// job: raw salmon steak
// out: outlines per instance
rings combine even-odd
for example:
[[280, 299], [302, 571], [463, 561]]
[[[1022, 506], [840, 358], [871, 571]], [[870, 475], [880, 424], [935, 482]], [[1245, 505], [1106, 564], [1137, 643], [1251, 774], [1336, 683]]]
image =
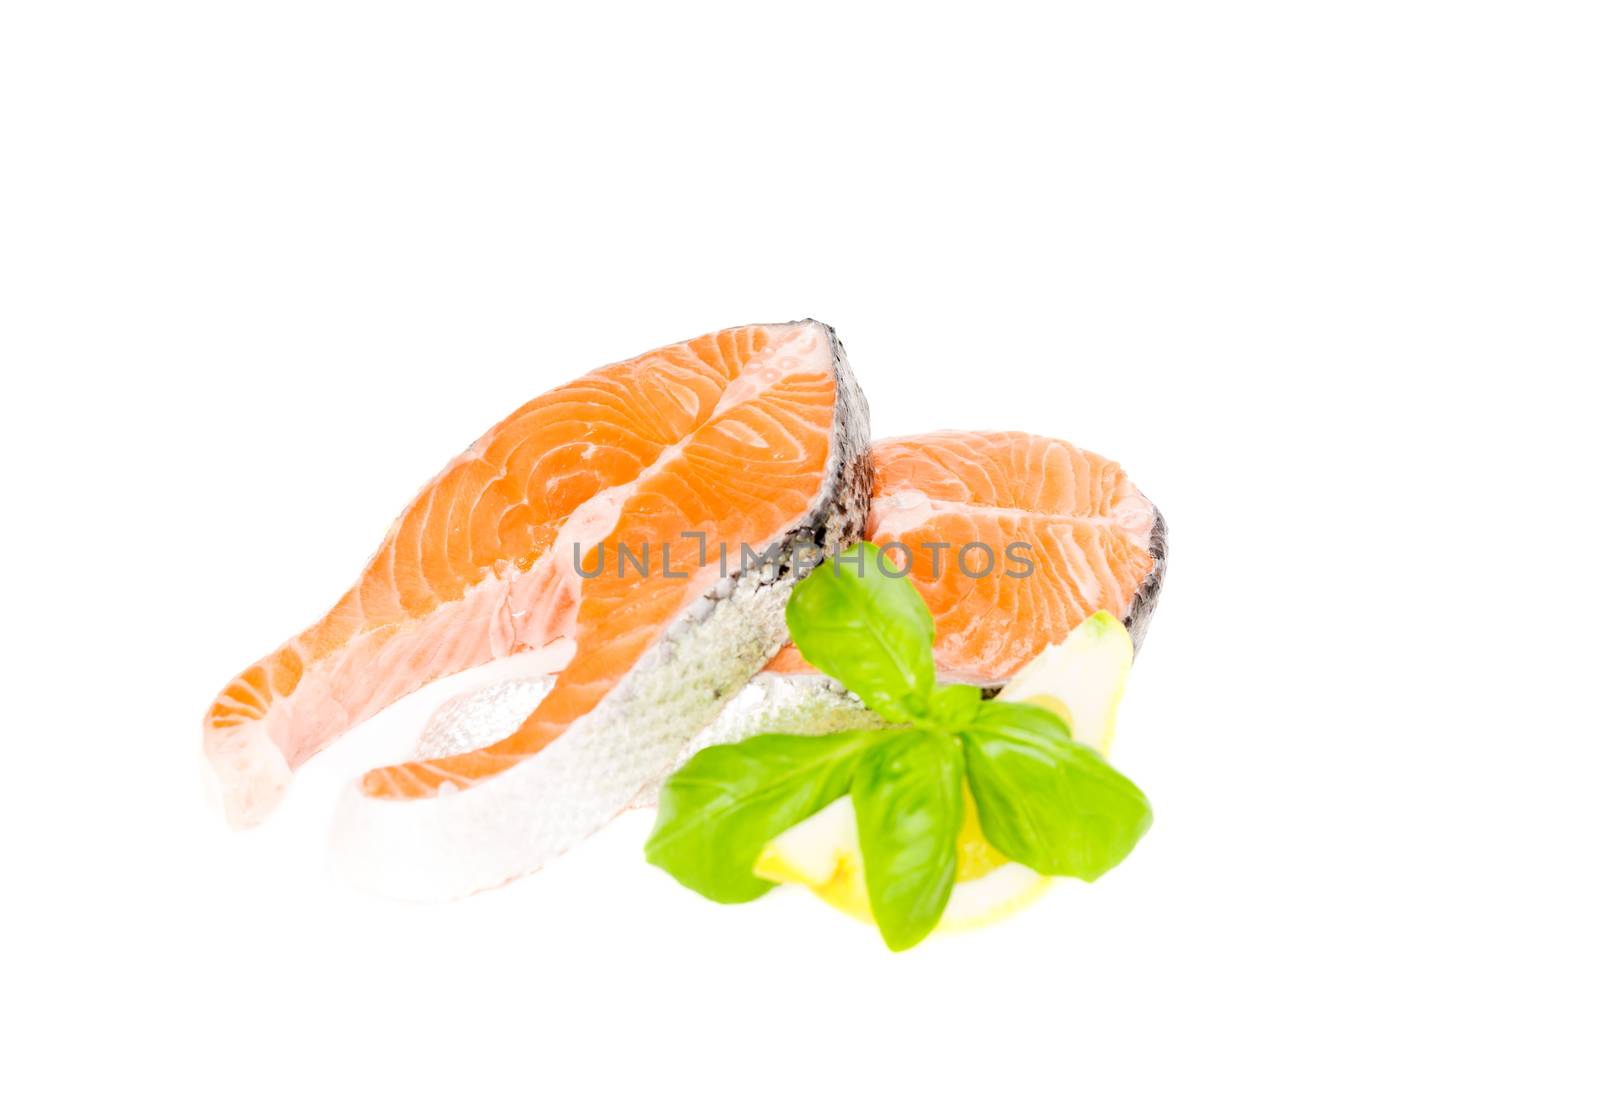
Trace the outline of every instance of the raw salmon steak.
[[[533, 713], [488, 748], [374, 771], [352, 789], [341, 812], [335, 845], [353, 870], [396, 894], [451, 895], [491, 886], [542, 864], [618, 812], [770, 657], [785, 640], [783, 609], [800, 561], [790, 558], [796, 546], [850, 543], [864, 527], [869, 479], [866, 406], [831, 328], [804, 321], [720, 331], [593, 371], [522, 406], [451, 462], [405, 509], [356, 583], [325, 616], [229, 683], [205, 716], [203, 745], [231, 822], [252, 825], [271, 811], [298, 766], [358, 722], [434, 679], [508, 656], [569, 660]], [[737, 558], [742, 543], [772, 555], [758, 569], [742, 574]], [[731, 568], [716, 558], [723, 544], [736, 553]]]
[[[1156, 603], [1166, 566], [1166, 526], [1160, 514], [1116, 463], [1058, 439], [1018, 432], [944, 431], [878, 441], [872, 447], [874, 479], [868, 537], [904, 568], [928, 604], [935, 621], [934, 658], [942, 679], [997, 688], [1048, 645], [1061, 642], [1087, 616], [1103, 608], [1123, 619], [1136, 645], [1142, 640]], [[791, 645], [768, 668], [777, 674], [809, 671]]]

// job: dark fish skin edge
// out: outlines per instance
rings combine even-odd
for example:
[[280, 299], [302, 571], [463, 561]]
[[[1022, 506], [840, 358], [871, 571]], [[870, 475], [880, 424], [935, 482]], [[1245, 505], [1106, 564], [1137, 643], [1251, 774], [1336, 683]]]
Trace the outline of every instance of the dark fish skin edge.
[[867, 401], [849, 366], [844, 346], [831, 326], [811, 318], [790, 323], [820, 325], [828, 337], [838, 391], [836, 399], [833, 435], [840, 457], [832, 461], [833, 497], [821, 500], [812, 513], [782, 538], [777, 577], [781, 582], [798, 580], [796, 559], [801, 549], [814, 547], [824, 552], [842, 549], [864, 538], [873, 480], [869, 410]]
[[814, 524], [813, 538], [821, 546], [831, 539], [843, 547], [864, 538], [874, 473], [871, 449], [870, 412], [866, 397], [850, 368], [844, 345], [832, 327], [809, 317], [807, 322], [821, 324], [829, 340], [839, 389], [836, 402], [835, 435], [841, 450], [847, 453], [839, 480], [835, 513], [844, 527], [835, 529], [837, 537], [830, 537], [826, 520]]
[[[1137, 655], [1154, 614], [1166, 570], [1168, 543], [1167, 528], [1164, 517], [1152, 504], [1154, 515], [1150, 545], [1150, 551], [1154, 560], [1152, 570], [1141, 584], [1130, 605], [1128, 613], [1123, 622], [1128, 631]], [[981, 687], [984, 698], [993, 698], [1003, 686], [1002, 682]]]
[[1164, 516], [1152, 503], [1154, 515], [1150, 544], [1150, 551], [1154, 561], [1152, 569], [1136, 593], [1124, 623], [1129, 631], [1136, 654], [1141, 646], [1156, 607], [1166, 571], [1168, 547], [1168, 531]]

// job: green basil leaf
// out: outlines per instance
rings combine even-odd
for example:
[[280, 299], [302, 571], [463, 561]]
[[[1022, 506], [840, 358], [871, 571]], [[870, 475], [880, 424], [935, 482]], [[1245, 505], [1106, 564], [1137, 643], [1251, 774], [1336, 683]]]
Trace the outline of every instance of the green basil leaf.
[[774, 886], [751, 874], [756, 859], [766, 842], [845, 794], [861, 756], [883, 733], [864, 729], [822, 736], [764, 734], [736, 744], [711, 746], [699, 752], [665, 782], [661, 790], [657, 822], [645, 848], [646, 859], [701, 895], [719, 902], [736, 903], [755, 899]]
[[871, 709], [889, 722], [905, 722], [924, 715], [934, 684], [934, 669], [932, 657], [933, 621], [925, 603], [910, 582], [884, 573], [879, 548], [870, 544], [859, 544], [817, 567], [796, 585], [787, 606], [786, 615], [790, 636], [806, 661], [845, 685]]
[[954, 729], [973, 721], [982, 702], [982, 692], [979, 687], [961, 684], [951, 684], [938, 686], [930, 697], [929, 714], [933, 721], [944, 727]]
[[985, 838], [1004, 855], [1040, 873], [1094, 880], [1125, 858], [1152, 823], [1151, 808], [1143, 793], [1092, 749], [1071, 740], [1067, 725], [1056, 714], [1034, 705], [990, 701], [982, 705], [972, 723], [962, 729], [968, 776]]
[[952, 735], [931, 730], [913, 729], [897, 733], [867, 754], [857, 772], [851, 790], [870, 903], [882, 936], [890, 950], [901, 951], [918, 943], [937, 925], [954, 886], [957, 864], [957, 840], [964, 816], [962, 748]]

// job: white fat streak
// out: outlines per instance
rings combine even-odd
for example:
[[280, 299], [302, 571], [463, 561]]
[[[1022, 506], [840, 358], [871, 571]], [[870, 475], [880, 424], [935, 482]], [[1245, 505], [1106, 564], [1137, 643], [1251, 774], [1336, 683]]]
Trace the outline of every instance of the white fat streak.
[[753, 399], [789, 374], [801, 370], [815, 370], [821, 364], [831, 369], [832, 355], [824, 327], [813, 324], [790, 329], [790, 334], [754, 357], [730, 382], [713, 411], [711, 419], [716, 420], [732, 409]]
[[923, 525], [935, 513], [933, 504], [924, 492], [912, 489], [900, 492], [888, 497], [874, 498], [869, 513], [868, 536], [900, 536]]

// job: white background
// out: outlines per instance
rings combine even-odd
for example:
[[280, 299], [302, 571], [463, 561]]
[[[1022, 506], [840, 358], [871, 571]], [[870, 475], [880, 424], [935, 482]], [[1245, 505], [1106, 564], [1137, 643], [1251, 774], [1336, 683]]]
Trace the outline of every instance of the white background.
[[[210, 1105], [831, 1106], [1595, 1106], [1597, 1086], [1595, 617], [1595, 381], [1600, 351], [1599, 42], [1584, 5], [1451, 3], [1006, 5], [639, 6], [23, 3], [0, 16], [0, 352], [5, 490], [4, 1070], [8, 1105], [149, 1099]], [[1169, 517], [1171, 577], [1124, 704], [1117, 759], [1155, 801], [1155, 829], [1127, 864], [1093, 888], [1066, 884], [1012, 923], [891, 957], [873, 935], [800, 894], [729, 909], [704, 903], [640, 860], [648, 817], [621, 822], [540, 875], [453, 905], [396, 905], [348, 891], [325, 862], [329, 809], [345, 781], [406, 749], [408, 708], [382, 717], [309, 765], [266, 828], [234, 836], [204, 806], [196, 772], [200, 716], [222, 682], [331, 604], [415, 489], [488, 425], [534, 394], [597, 365], [718, 327], [808, 315], [839, 328], [883, 436], [950, 426], [1016, 428], [1064, 437], [1120, 460]]]

